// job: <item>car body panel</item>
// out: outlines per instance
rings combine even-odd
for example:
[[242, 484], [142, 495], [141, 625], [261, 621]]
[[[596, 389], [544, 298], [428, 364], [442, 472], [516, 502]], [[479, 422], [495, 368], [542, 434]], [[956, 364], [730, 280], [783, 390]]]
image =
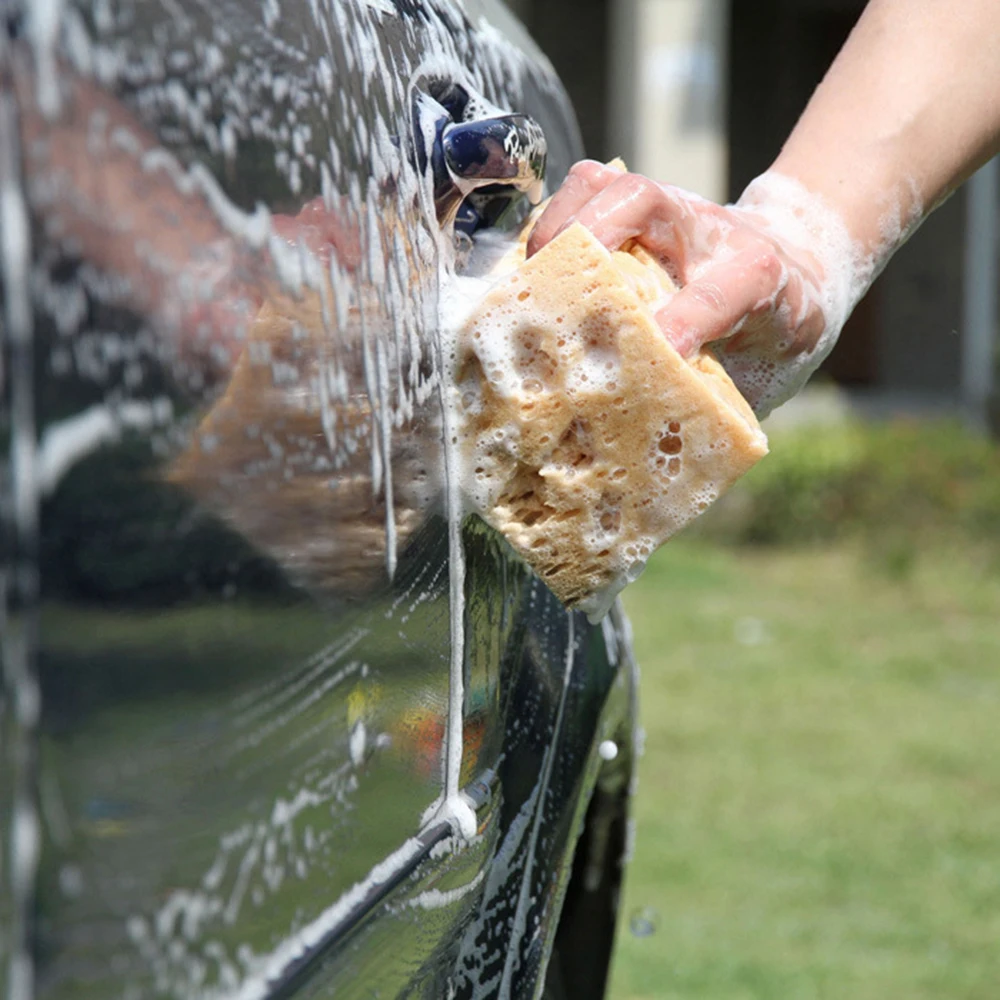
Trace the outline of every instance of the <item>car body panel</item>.
[[[463, 246], [434, 196], [435, 117], [454, 84], [470, 99], [465, 121], [510, 112], [531, 116], [547, 137], [550, 187], [580, 154], [574, 116], [550, 67], [507, 11], [492, 3], [439, 0], [125, 0], [113, 5], [98, 1], [14, 7], [3, 53], [4, 245], [5, 616], [0, 776], [6, 866], [0, 866], [0, 952], [8, 995], [19, 998], [525, 997], [602, 995], [613, 924], [634, 734], [634, 679], [626, 625], [618, 609], [598, 627], [566, 612], [493, 531], [462, 512], [448, 440], [447, 345], [439, 326], [439, 290], [461, 263]], [[515, 199], [502, 224], [515, 226], [525, 206]], [[571, 957], [587, 941], [590, 965]]]

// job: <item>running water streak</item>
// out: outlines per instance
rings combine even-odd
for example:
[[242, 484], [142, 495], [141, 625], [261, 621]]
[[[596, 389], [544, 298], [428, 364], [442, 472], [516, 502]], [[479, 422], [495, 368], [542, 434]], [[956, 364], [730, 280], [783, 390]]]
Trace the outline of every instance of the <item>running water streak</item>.
[[567, 632], [565, 662], [560, 695], [551, 735], [545, 754], [538, 782], [534, 817], [525, 854], [524, 867], [511, 933], [511, 947], [507, 950], [498, 996], [499, 1000], [511, 1000], [513, 983], [522, 952], [530, 945], [527, 924], [527, 917], [532, 898], [532, 881], [535, 871], [535, 858], [539, 835], [546, 812], [546, 803], [555, 759], [562, 748], [561, 741], [563, 722], [572, 676], [576, 650], [575, 631], [575, 616], [570, 612], [566, 617]]

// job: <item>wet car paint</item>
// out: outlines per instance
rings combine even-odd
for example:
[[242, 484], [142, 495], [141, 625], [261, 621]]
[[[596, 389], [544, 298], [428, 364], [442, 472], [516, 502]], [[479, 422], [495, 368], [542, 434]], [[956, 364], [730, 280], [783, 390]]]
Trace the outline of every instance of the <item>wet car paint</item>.
[[[634, 680], [626, 624], [617, 609], [598, 627], [567, 613], [482, 522], [464, 517], [448, 439], [447, 344], [439, 331], [438, 290], [461, 262], [462, 228], [516, 225], [527, 204], [485, 173], [496, 133], [453, 131], [458, 124], [528, 115], [501, 127], [545, 136], [550, 189], [580, 154], [572, 113], [553, 71], [504, 9], [492, 4], [397, 0], [57, 3], [47, 0], [8, 16], [0, 126], [4, 288], [5, 602], [0, 782], [4, 816], [0, 898], [4, 986], [11, 997], [460, 997], [601, 996], [613, 931], [634, 739]], [[498, 178], [531, 193], [538, 164]], [[435, 150], [449, 128], [454, 140], [435, 175]], [[458, 111], [447, 103], [458, 87], [467, 99]]]

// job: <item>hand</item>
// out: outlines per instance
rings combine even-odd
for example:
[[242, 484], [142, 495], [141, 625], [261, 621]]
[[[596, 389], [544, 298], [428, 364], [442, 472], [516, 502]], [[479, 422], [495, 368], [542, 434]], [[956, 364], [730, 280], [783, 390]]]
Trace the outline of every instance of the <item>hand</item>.
[[715, 349], [742, 393], [761, 416], [795, 393], [828, 353], [858, 296], [853, 247], [841, 221], [791, 179], [766, 175], [753, 184], [737, 206], [723, 207], [685, 191], [590, 161], [577, 163], [537, 224], [527, 244], [529, 257], [574, 221], [582, 223], [611, 251], [635, 239], [659, 259], [681, 290], [655, 317], [665, 335], [685, 357], [707, 343], [721, 341]]

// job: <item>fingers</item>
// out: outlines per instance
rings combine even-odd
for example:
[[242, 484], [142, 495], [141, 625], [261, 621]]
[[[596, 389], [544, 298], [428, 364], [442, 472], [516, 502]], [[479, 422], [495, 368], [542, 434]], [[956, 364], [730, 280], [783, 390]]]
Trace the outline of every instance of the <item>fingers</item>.
[[574, 165], [559, 190], [553, 197], [532, 231], [527, 246], [527, 254], [529, 258], [553, 238], [559, 231], [565, 227], [586, 203], [606, 187], [623, 176], [619, 169], [606, 166], [591, 160], [583, 160]]
[[682, 356], [690, 356], [704, 344], [729, 336], [747, 319], [774, 307], [782, 293], [786, 282], [785, 269], [775, 253], [765, 250], [744, 252], [731, 260], [717, 265], [686, 285], [657, 313], [656, 318], [664, 334]]
[[610, 250], [616, 250], [630, 240], [635, 240], [656, 256], [668, 260], [678, 274], [683, 274], [689, 259], [694, 233], [703, 229], [705, 236], [718, 230], [717, 206], [698, 200], [674, 188], [665, 187], [639, 174], [620, 174], [616, 180], [599, 192], [582, 207], [573, 220], [586, 227]]
[[665, 336], [683, 356], [689, 356], [707, 343], [728, 338], [726, 353], [739, 355], [761, 349], [776, 361], [812, 352], [827, 326], [816, 292], [817, 280], [808, 263], [788, 256], [780, 243], [732, 211], [684, 191], [589, 161], [577, 164], [532, 233], [527, 249], [531, 255], [575, 221], [587, 228], [608, 250], [615, 251], [631, 241], [636, 241], [671, 268], [683, 287], [655, 316]]
[[528, 257], [574, 222], [584, 225], [609, 250], [616, 250], [629, 241], [636, 240], [657, 256], [670, 262], [677, 273], [683, 274], [695, 242], [706, 252], [713, 251], [728, 231], [718, 206], [675, 188], [661, 185], [639, 174], [630, 174], [589, 161], [583, 161], [574, 167], [536, 226], [528, 242]]

